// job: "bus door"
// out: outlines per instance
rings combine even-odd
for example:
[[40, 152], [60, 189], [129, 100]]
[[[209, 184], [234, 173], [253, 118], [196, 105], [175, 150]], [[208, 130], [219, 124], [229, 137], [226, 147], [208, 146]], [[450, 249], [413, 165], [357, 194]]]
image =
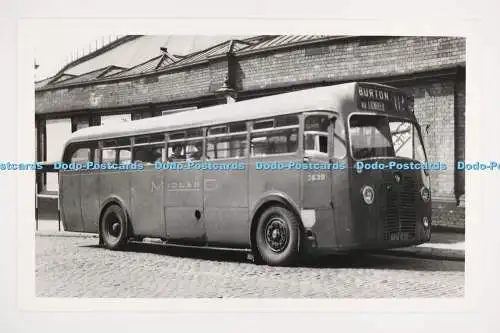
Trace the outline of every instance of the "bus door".
[[165, 138], [163, 134], [156, 134], [142, 137], [136, 137], [133, 150], [133, 161], [142, 163], [144, 170], [130, 171], [131, 181], [131, 193], [132, 227], [135, 233], [142, 236], [156, 237], [160, 238], [165, 236], [164, 209], [164, 171], [159, 168], [155, 167], [155, 162], [165, 160]]
[[194, 136], [199, 138], [187, 140], [176, 140], [178, 137], [176, 133], [170, 135], [168, 144], [166, 169], [165, 172], [165, 212], [166, 234], [167, 240], [198, 245], [206, 245], [206, 235], [203, 214], [203, 193], [202, 189], [203, 179], [203, 175], [201, 170], [195, 166], [196, 162], [200, 160], [203, 144], [203, 140], [200, 133], [187, 131], [187, 133], [181, 133], [189, 138]]
[[208, 128], [205, 163], [214, 167], [203, 170], [204, 188], [204, 212], [206, 224], [207, 238], [208, 245], [228, 245], [239, 247], [249, 244], [248, 195], [247, 140], [247, 129], [245, 121]]
[[334, 156], [339, 156], [334, 150], [334, 136], [336, 120], [331, 113], [321, 112], [304, 113], [304, 154], [302, 178], [303, 190], [302, 195], [303, 219], [304, 227], [312, 231], [315, 235], [318, 247], [337, 245], [336, 231], [335, 227], [339, 209], [342, 203], [339, 189], [342, 185], [342, 175], [345, 171], [341, 169], [342, 165], [340, 160]]

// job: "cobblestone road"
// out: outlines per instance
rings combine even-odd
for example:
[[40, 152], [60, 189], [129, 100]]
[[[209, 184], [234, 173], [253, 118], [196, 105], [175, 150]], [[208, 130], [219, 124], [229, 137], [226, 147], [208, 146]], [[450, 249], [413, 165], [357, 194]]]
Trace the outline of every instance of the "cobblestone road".
[[376, 297], [464, 297], [464, 262], [428, 260], [382, 256], [369, 256], [353, 259], [343, 256], [328, 256], [305, 266], [285, 268], [256, 265], [246, 260], [244, 254], [227, 252], [177, 249], [151, 244], [134, 245], [125, 252], [110, 251], [97, 247], [97, 238], [57, 237], [36, 236], [36, 296], [71, 297], [269, 297], [292, 298], [303, 297], [317, 298]]

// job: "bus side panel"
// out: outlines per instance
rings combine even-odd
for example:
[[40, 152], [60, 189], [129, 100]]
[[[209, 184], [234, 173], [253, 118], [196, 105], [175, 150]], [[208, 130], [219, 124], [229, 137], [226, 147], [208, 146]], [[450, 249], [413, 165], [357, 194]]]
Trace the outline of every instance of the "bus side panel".
[[164, 200], [164, 184], [163, 180], [164, 172], [156, 169], [151, 165], [145, 165], [144, 170], [138, 171], [134, 171], [130, 173], [131, 183], [131, 223], [135, 236], [165, 237], [165, 228], [163, 212]]
[[[305, 210], [313, 210], [315, 214], [315, 223], [310, 230], [314, 233], [318, 248], [333, 248], [337, 245], [334, 212], [332, 208], [332, 178], [335, 172], [328, 169], [307, 169], [302, 172], [303, 195], [302, 202], [302, 208]], [[329, 161], [328, 157], [311, 159], [311, 163], [316, 163], [326, 165]]]
[[81, 200], [80, 179], [81, 177], [79, 172], [65, 171], [61, 171], [59, 175], [61, 183], [60, 189], [61, 193], [61, 202], [60, 206], [62, 209], [62, 215], [65, 231], [82, 232], [84, 231], [81, 214]]
[[[204, 184], [205, 222], [207, 236], [207, 240], [210, 245], [250, 246], [248, 208], [248, 180], [247, 167], [245, 164], [245, 170], [240, 170], [234, 169], [221, 171], [217, 170], [204, 170]], [[218, 160], [213, 163], [220, 164], [246, 162], [246, 160], [233, 160]]]
[[[349, 174], [352, 170], [347, 168], [343, 170], [336, 170], [332, 171], [332, 200], [334, 208], [334, 216], [336, 237], [337, 247], [341, 248], [352, 243], [352, 230], [351, 199], [350, 195], [351, 191]], [[342, 162], [347, 164], [346, 160], [339, 160]]]
[[[296, 203], [300, 203], [300, 190], [301, 186], [300, 181], [300, 171], [296, 170], [258, 170], [257, 167], [261, 167], [267, 163], [277, 162], [282, 163], [297, 162], [299, 159], [298, 155], [269, 156], [258, 158], [253, 158], [248, 167], [250, 175], [249, 178], [249, 207], [253, 210], [258, 202], [266, 192], [280, 192], [285, 194]], [[255, 163], [262, 163], [260, 166]]]
[[105, 200], [112, 196], [118, 197], [123, 203], [125, 205], [124, 210], [125, 208], [129, 214], [130, 212], [130, 171], [126, 171], [122, 170], [113, 171], [109, 170], [110, 171], [105, 171], [100, 174], [99, 189], [99, 195], [101, 206]]
[[90, 233], [98, 233], [99, 229], [98, 225], [99, 221], [99, 208], [100, 204], [99, 199], [99, 173], [94, 171], [81, 171], [80, 179], [81, 191], [80, 189], [81, 197], [82, 223], [84, 231]]

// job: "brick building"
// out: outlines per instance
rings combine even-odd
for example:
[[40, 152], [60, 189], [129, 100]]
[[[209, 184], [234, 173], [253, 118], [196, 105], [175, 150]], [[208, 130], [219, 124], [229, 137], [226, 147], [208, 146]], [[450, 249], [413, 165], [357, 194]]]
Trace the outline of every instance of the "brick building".
[[[455, 162], [465, 157], [465, 38], [452, 37], [296, 36], [260, 36], [213, 41], [213, 45], [183, 54], [173, 54], [169, 45], [150, 55], [150, 59], [134, 66], [100, 62], [103, 66], [78, 75], [69, 74], [70, 70], [99, 56], [105, 55], [150, 36], [126, 36], [117, 43], [68, 65], [54, 77], [35, 83], [35, 112], [37, 132], [37, 161], [59, 159], [62, 139], [79, 128], [115, 121], [127, 121], [195, 108], [201, 108], [230, 101], [237, 101], [300, 89], [352, 81], [370, 81], [389, 84], [403, 89], [415, 96], [415, 112], [422, 126], [430, 160], [445, 162], [449, 170], [431, 173], [434, 206], [434, 219], [437, 224], [464, 227], [464, 173], [454, 169]], [[42, 177], [37, 180], [40, 188], [49, 189], [51, 181]]]

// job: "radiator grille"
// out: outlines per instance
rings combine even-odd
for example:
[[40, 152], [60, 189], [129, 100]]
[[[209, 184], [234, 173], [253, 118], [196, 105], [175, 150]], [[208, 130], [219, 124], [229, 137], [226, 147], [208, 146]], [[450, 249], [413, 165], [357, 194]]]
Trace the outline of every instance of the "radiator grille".
[[386, 194], [386, 205], [384, 210], [383, 208], [381, 217], [384, 222], [383, 232], [385, 241], [390, 240], [392, 235], [396, 233], [406, 233], [407, 239], [414, 239], [416, 230], [416, 201], [418, 192], [415, 179], [412, 174], [399, 174], [400, 178], [399, 184], [395, 181], [394, 174], [386, 174], [384, 183]]

